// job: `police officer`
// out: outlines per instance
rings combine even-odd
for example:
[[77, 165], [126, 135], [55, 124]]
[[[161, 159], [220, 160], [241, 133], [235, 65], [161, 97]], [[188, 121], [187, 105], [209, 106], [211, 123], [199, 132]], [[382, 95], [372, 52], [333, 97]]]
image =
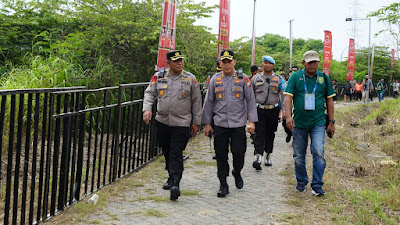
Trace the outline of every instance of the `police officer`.
[[[214, 74], [215, 73], [210, 73], [206, 79], [206, 81], [203, 87], [203, 92], [205, 96], [207, 93], [210, 81]], [[219, 63], [219, 59], [217, 59], [216, 64], [216, 73], [218, 73], [222, 71], [222, 69]], [[209, 135], [210, 140], [210, 144], [211, 146], [211, 141], [212, 137], [211, 132]], [[215, 161], [216, 157], [216, 154], [214, 154], [213, 158]], [[215, 138], [214, 140], [214, 152], [215, 150]], [[214, 127], [214, 123], [212, 121], [212, 127]]]
[[[251, 82], [249, 78], [241, 72], [235, 71], [234, 67], [236, 63], [235, 57], [233, 51], [225, 50], [220, 53], [220, 64], [223, 71], [214, 75], [210, 81], [209, 89], [206, 96], [203, 108], [202, 123], [205, 124], [205, 135], [208, 136], [210, 132], [214, 134], [217, 160], [217, 174], [220, 181], [220, 188], [217, 195], [219, 197], [225, 197], [229, 192], [229, 188], [227, 182], [227, 176], [229, 176], [229, 166], [228, 159], [229, 143], [233, 157], [233, 169], [232, 174], [235, 179], [235, 184], [238, 189], [243, 188], [243, 180], [240, 174], [244, 164], [244, 160], [246, 149], [246, 134], [245, 128], [248, 117], [249, 123], [247, 131], [253, 134], [255, 127], [255, 122], [257, 122], [257, 115], [254, 94], [251, 88]], [[211, 126], [212, 120], [214, 120], [215, 128]]]
[[[203, 92], [206, 96], [208, 89], [209, 83], [214, 74], [214, 73], [211, 72], [208, 76], [207, 75], [206, 81], [203, 87]], [[221, 69], [219, 62], [219, 59], [217, 59], [216, 68], [216, 73], [218, 73], [222, 71], [222, 67]]]
[[[255, 131], [256, 135], [254, 143], [255, 147], [255, 160], [253, 163], [253, 167], [257, 170], [261, 170], [261, 163], [264, 151], [266, 152], [265, 165], [268, 166], [272, 166], [271, 158], [271, 154], [273, 151], [273, 144], [278, 124], [280, 108], [278, 103], [282, 102], [282, 94], [285, 88], [284, 87], [285, 82], [282, 77], [276, 74], [273, 70], [276, 61], [270, 56], [262, 56], [263, 61], [262, 66], [264, 70], [263, 72], [257, 74], [253, 79], [253, 88], [255, 95], [257, 108], [258, 120]], [[284, 116], [284, 110], [283, 112], [283, 118]]]
[[[162, 70], [154, 75], [144, 93], [143, 114], [143, 120], [147, 125], [152, 117], [152, 106], [155, 100], [157, 100], [157, 112], [155, 117], [156, 123], [158, 140], [164, 155], [166, 164], [165, 168], [169, 174], [169, 178], [162, 188], [167, 190], [170, 189], [170, 200], [176, 200], [180, 195], [179, 185], [183, 171], [183, 152], [189, 139], [190, 133], [194, 136], [198, 133], [201, 122], [201, 93], [195, 75], [183, 70], [184, 63], [181, 51], [172, 51], [167, 54], [167, 58], [169, 69]], [[193, 119], [193, 125], [189, 128]]]

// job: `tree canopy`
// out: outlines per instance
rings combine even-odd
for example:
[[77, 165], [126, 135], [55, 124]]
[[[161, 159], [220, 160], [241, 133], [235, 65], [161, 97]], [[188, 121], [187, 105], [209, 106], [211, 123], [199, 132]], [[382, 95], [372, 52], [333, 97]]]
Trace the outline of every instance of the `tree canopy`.
[[[3, 89], [48, 87], [82, 85], [92, 88], [117, 85], [121, 83], [127, 83], [148, 81], [154, 71], [157, 55], [163, 4], [164, 0], [19, 0], [0, 0], [0, 84]], [[218, 6], [206, 6], [205, 1], [196, 4], [191, 0], [177, 0], [177, 32], [176, 49], [182, 50], [185, 55], [185, 69], [196, 75], [203, 82], [208, 73], [214, 71], [217, 57], [217, 35], [212, 33], [210, 28], [194, 24], [197, 20], [208, 17]], [[277, 73], [289, 73], [289, 39], [276, 34], [265, 34], [256, 38], [256, 64], [261, 66], [261, 56], [266, 55], [273, 56], [276, 62], [275, 69]], [[251, 40], [244, 37], [230, 42], [230, 47], [235, 53], [238, 62], [236, 68], [241, 68], [249, 75], [251, 56]], [[301, 62], [303, 53], [308, 50], [317, 50], [322, 57], [323, 45], [322, 40], [308, 39], [293, 39], [293, 64], [302, 68]], [[376, 47], [374, 71], [374, 77], [387, 79], [392, 71], [390, 65], [390, 56], [386, 48]], [[367, 49], [358, 49], [356, 53], [356, 78], [362, 78], [367, 72]], [[332, 60], [331, 75], [334, 79], [345, 82], [347, 62], [339, 62]], [[398, 77], [400, 70], [396, 69], [393, 74]]]

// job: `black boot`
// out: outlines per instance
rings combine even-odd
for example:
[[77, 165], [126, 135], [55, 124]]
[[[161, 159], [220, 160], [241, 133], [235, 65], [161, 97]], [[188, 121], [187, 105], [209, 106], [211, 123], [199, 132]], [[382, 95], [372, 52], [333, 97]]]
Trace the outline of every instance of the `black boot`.
[[221, 177], [219, 178], [220, 182], [220, 188], [217, 194], [218, 197], [223, 198], [228, 194], [229, 194], [229, 186], [227, 184], [226, 177], [221, 178]]
[[175, 200], [173, 201], [177, 200], [180, 195], [179, 182], [180, 184], [180, 177], [178, 176], [173, 176], [172, 179], [172, 185], [170, 193], [170, 200]]
[[235, 170], [232, 170], [232, 175], [234, 176], [235, 180], [235, 185], [238, 189], [242, 189], [244, 184], [243, 180], [241, 176], [240, 172], [236, 172]]
[[172, 179], [169, 177], [167, 181], [163, 184], [163, 189], [166, 190], [170, 190], [172, 186]]

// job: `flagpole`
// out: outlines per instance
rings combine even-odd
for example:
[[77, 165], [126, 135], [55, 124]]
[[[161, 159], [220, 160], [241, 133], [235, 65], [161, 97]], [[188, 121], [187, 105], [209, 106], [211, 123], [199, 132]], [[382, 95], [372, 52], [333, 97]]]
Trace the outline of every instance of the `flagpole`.
[[291, 71], [292, 67], [292, 59], [293, 45], [292, 30], [292, 25], [293, 19], [291, 19], [290, 21], [289, 19], [290, 29], [289, 39], [290, 55], [290, 63], [289, 68]]
[[256, 4], [256, 0], [254, 0], [253, 18], [253, 26], [252, 43], [252, 52], [251, 65], [255, 65], [255, 52], [256, 44], [255, 37], [256, 39], [255, 30], [255, 16]]

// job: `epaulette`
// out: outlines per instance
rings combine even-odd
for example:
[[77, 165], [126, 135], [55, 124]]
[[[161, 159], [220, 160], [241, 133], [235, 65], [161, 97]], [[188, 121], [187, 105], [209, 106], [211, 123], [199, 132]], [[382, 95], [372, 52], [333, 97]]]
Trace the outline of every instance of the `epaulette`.
[[158, 78], [164, 78], [165, 74], [165, 68], [163, 68], [159, 71], [158, 75]]
[[243, 71], [241, 67], [239, 70], [238, 68], [237, 75], [237, 76], [239, 79], [243, 79], [244, 75], [243, 77]]

